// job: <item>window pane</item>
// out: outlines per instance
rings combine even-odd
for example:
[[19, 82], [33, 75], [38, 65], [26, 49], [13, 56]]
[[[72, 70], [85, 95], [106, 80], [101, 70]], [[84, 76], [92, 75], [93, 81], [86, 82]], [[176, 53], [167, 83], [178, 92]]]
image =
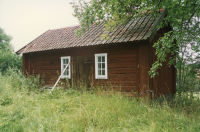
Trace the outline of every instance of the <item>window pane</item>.
[[68, 64], [68, 59], [66, 59], [66, 64]]
[[101, 57], [102, 56], [98, 57], [98, 62], [101, 62]]
[[63, 71], [64, 69], [66, 66], [67, 65], [63, 65]]
[[102, 67], [104, 70], [105, 66], [105, 63], [102, 63]]
[[65, 59], [63, 59], [63, 64], [65, 64]]
[[98, 70], [98, 75], [101, 75], [101, 70]]
[[69, 75], [69, 71], [66, 70], [64, 73], [65, 77], [67, 75]]
[[105, 56], [102, 56], [102, 62], [105, 62]]
[[98, 63], [98, 69], [101, 69], [101, 63]]
[[102, 75], [105, 75], [105, 70], [102, 70]]
[[64, 75], [67, 75], [67, 72], [64, 72]]

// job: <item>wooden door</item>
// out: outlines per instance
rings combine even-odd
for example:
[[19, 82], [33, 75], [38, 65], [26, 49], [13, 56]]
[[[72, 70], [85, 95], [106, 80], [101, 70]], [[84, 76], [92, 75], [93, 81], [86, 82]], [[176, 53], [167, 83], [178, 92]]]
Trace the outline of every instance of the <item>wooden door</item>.
[[93, 83], [94, 73], [94, 55], [90, 55], [92, 56], [75, 56], [71, 58], [72, 80], [72, 87], [75, 88], [90, 88]]

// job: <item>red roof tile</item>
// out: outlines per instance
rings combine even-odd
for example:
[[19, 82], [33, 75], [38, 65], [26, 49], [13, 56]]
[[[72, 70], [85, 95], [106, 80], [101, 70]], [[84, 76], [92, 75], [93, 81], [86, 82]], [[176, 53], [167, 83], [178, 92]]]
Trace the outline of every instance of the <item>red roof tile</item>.
[[104, 29], [105, 28], [103, 22], [96, 26], [95, 24], [87, 31], [85, 33], [82, 37], [78, 36], [76, 36], [75, 31], [75, 30], [80, 28], [80, 26], [76, 26], [63, 28], [59, 29], [49, 30], [44, 33], [21, 49], [16, 52], [16, 53], [20, 54], [21, 53], [26, 53], [33, 52], [50, 50], [57, 49], [61, 49], [73, 47], [89, 46], [96, 45], [100, 45], [112, 43], [119, 43], [133, 41], [149, 40], [150, 41], [152, 40], [151, 37], [154, 36], [157, 30], [156, 27], [161, 21], [163, 21], [164, 16], [167, 14], [167, 10], [165, 9], [161, 12], [160, 16], [155, 19], [152, 18], [150, 14], [147, 15], [137, 19], [129, 21], [126, 25], [121, 26], [108, 34], [110, 38], [109, 40], [100, 39], [101, 35], [106, 32]]

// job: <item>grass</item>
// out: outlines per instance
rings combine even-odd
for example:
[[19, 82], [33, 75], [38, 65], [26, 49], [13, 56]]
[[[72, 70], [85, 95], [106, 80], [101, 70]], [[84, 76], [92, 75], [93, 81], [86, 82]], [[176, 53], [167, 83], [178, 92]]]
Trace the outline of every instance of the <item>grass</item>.
[[[55, 91], [51, 94], [48, 92], [40, 92], [36, 89], [39, 85], [37, 79], [32, 78], [28, 79], [16, 73], [12, 73], [12, 75], [0, 75], [0, 131], [20, 131], [18, 132], [27, 131], [71, 131], [75, 132], [86, 131], [90, 132], [109, 131], [132, 131], [156, 132], [165, 131], [200, 131], [200, 118], [199, 114], [200, 110], [200, 105], [198, 101], [184, 98], [179, 99], [175, 98], [172, 104], [165, 102], [161, 104], [156, 103], [154, 108], [152, 108], [148, 105], [138, 103], [135, 99], [131, 99], [114, 94], [111, 92], [105, 95], [100, 91], [92, 91], [76, 91], [72, 89]], [[35, 83], [37, 84], [30, 84]]]
[[[191, 97], [195, 100], [196, 100], [200, 99], [200, 93], [198, 92], [193, 92], [193, 97]], [[192, 93], [188, 92], [187, 91], [188, 98], [191, 98], [190, 95]]]

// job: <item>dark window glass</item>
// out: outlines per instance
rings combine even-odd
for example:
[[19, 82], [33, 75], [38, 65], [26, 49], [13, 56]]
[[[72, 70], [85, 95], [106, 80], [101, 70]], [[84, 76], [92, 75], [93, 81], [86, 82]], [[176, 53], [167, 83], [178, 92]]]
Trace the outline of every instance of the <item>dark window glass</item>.
[[101, 63], [98, 63], [98, 69], [101, 69]]
[[98, 57], [98, 62], [101, 62], [101, 57]]
[[102, 68], [105, 69], [105, 63], [102, 63]]
[[105, 70], [102, 70], [102, 75], [105, 75]]
[[102, 62], [105, 62], [105, 56], [102, 56]]
[[101, 75], [101, 70], [98, 70], [98, 75]]

